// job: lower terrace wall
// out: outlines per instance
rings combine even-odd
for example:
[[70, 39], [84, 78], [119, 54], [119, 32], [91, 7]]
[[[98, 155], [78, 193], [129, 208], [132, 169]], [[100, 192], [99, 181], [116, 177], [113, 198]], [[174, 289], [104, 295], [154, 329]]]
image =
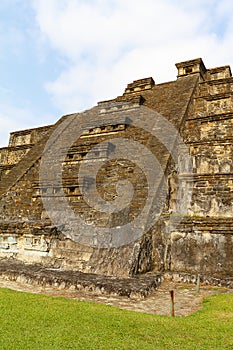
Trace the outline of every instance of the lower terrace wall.
[[96, 273], [126, 277], [132, 275], [142, 274], [147, 272], [160, 273], [168, 272], [174, 274], [199, 274], [208, 275], [220, 279], [233, 278], [233, 262], [232, 258], [233, 246], [233, 224], [225, 219], [212, 219], [207, 221], [193, 218], [187, 218], [179, 224], [177, 229], [169, 233], [165, 224], [161, 222], [148, 234], [143, 236], [142, 240], [124, 247], [111, 249], [98, 249], [80, 245], [65, 237], [54, 229], [50, 227], [29, 226], [24, 223], [19, 224], [0, 224], [0, 258], [15, 258], [26, 263], [39, 263], [45, 266], [67, 270], [77, 270], [88, 273]]
[[197, 273], [210, 275], [221, 278], [226, 277], [233, 277], [233, 224], [231, 219], [221, 218], [201, 218], [189, 217], [181, 223], [176, 231], [171, 232], [169, 270], [173, 272], [183, 272], [197, 274]]

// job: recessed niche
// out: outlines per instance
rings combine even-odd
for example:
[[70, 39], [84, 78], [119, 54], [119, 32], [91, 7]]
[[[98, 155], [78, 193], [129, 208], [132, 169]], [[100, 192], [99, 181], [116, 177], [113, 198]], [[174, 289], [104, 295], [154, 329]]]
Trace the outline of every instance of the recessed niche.
[[75, 193], [76, 187], [69, 187], [68, 190], [69, 193]]
[[193, 70], [192, 67], [188, 67], [186, 68], [185, 69], [185, 73], [187, 74], [192, 73]]
[[74, 154], [68, 154], [68, 159], [73, 159], [74, 158]]

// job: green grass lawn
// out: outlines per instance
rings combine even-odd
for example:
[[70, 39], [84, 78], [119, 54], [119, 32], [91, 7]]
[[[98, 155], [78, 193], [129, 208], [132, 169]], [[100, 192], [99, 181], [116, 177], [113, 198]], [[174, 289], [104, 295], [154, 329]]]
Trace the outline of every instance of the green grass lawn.
[[46, 296], [12, 291], [7, 289], [0, 289], [0, 350], [23, 349], [51, 349], [55, 350], [61, 349], [157, 349], [201, 350], [206, 349], [233, 349], [233, 295], [217, 295], [204, 300], [203, 309], [187, 317], [169, 317], [153, 315], [122, 310], [109, 306], [60, 298], [54, 298]]

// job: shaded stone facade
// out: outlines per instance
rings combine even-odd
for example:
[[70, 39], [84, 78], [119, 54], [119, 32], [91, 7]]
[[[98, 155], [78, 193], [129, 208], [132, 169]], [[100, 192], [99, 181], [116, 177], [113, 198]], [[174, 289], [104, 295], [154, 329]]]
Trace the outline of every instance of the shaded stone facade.
[[[207, 69], [201, 59], [177, 63], [178, 75], [175, 81], [160, 84], [156, 84], [152, 78], [138, 80], [128, 85], [123, 95], [113, 100], [101, 102], [89, 111], [72, 115], [74, 122], [85, 120], [85, 114], [91, 114], [93, 119], [108, 115], [111, 121], [100, 127], [91, 126], [69, 149], [64, 160], [61, 186], [54, 186], [55, 175], [50, 171], [57, 155], [52, 153], [48, 165], [47, 183], [39, 183], [39, 175], [41, 158], [47, 142], [51, 135], [64, 121], [68, 121], [70, 116], [63, 116], [55, 125], [11, 133], [9, 147], [0, 148], [0, 258], [15, 258], [28, 263], [40, 263], [49, 267], [78, 270], [82, 272], [119, 276], [125, 277], [142, 273], [203, 274], [222, 279], [233, 277], [233, 145], [233, 80], [229, 66]], [[97, 158], [106, 159], [112, 148], [111, 140], [123, 137], [139, 142], [146, 147], [156, 156], [163, 172], [163, 178], [157, 178], [158, 188], [161, 181], [166, 181], [167, 191], [156, 199], [164, 203], [162, 212], [159, 218], [150, 229], [145, 231], [141, 238], [120, 247], [102, 248], [80, 243], [70, 238], [52, 223], [43, 205], [42, 197], [51, 198], [51, 192], [58, 202], [64, 193], [73, 211], [82, 217], [88, 225], [97, 225], [101, 227], [112, 227], [133, 221], [141, 212], [148, 194], [147, 180], [140, 167], [126, 159], [108, 160], [98, 173], [97, 185], [98, 190], [105, 201], [113, 201], [117, 196], [116, 185], [120, 179], [128, 179], [133, 186], [135, 194], [130, 205], [118, 214], [107, 214], [90, 207], [83, 198], [80, 186], [86, 186], [77, 182], [77, 175], [81, 164], [88, 161], [84, 158], [94, 146], [105, 141], [96, 158], [89, 159], [90, 170]], [[186, 172], [185, 160], [180, 147], [176, 163], [171, 157], [167, 148], [147, 131], [136, 127], [125, 121], [142, 106], [161, 115], [178, 130], [189, 152], [192, 162], [192, 174]], [[184, 196], [190, 196], [189, 205], [183, 208]], [[66, 126], [71, 133], [74, 125], [70, 121]], [[155, 128], [160, 129], [159, 119], [155, 118]], [[63, 139], [64, 150], [70, 140]], [[87, 186], [92, 186], [87, 177]], [[152, 209], [156, 210], [156, 200]], [[165, 135], [167, 130], [161, 130]]]

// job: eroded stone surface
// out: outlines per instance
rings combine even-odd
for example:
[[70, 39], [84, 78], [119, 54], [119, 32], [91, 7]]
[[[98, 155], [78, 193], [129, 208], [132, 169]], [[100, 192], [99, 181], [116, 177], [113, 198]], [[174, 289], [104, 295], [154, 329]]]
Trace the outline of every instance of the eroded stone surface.
[[[233, 277], [233, 155], [232, 147], [233, 133], [233, 80], [229, 66], [207, 69], [201, 59], [177, 63], [178, 77], [175, 81], [156, 85], [152, 78], [141, 79], [129, 84], [123, 95], [113, 100], [101, 102], [97, 107], [83, 113], [72, 115], [72, 120], [82, 122], [88, 113], [94, 118], [108, 117], [112, 121], [97, 127], [92, 126], [70, 147], [63, 163], [63, 181], [61, 186], [54, 186], [55, 172], [50, 171], [57, 155], [52, 153], [47, 165], [47, 182], [39, 185], [39, 174], [41, 157], [48, 139], [53, 131], [65, 121], [69, 121], [69, 116], [64, 116], [53, 126], [12, 133], [9, 146], [0, 150], [0, 258], [16, 258], [24, 262], [33, 264], [37, 263], [49, 268], [78, 271], [112, 276], [125, 277], [150, 272], [154, 274], [168, 272], [174, 275], [187, 273], [196, 277], [198, 273], [227, 281]], [[105, 142], [99, 153], [104, 160], [112, 150], [111, 139], [132, 138], [146, 147], [158, 158], [167, 186], [167, 192], [162, 194], [153, 202], [152, 213], [156, 212], [158, 203], [163, 203], [163, 209], [159, 220], [136, 241], [118, 248], [96, 248], [83, 242], [75, 242], [62, 233], [53, 225], [43, 205], [41, 197], [51, 198], [51, 194], [55, 195], [57, 216], [64, 214], [58, 209], [63, 190], [71, 208], [85, 219], [87, 225], [98, 225], [102, 227], [112, 227], [133, 221], [142, 210], [147, 196], [147, 179], [139, 167], [124, 159], [108, 161], [98, 174], [97, 183], [98, 190], [104, 200], [113, 201], [117, 196], [116, 185], [122, 178], [130, 181], [136, 193], [129, 207], [118, 214], [109, 215], [89, 207], [82, 196], [81, 186], [89, 186], [94, 192], [94, 186], [87, 175], [83, 184], [77, 182], [77, 173], [82, 162], [89, 162], [89, 171], [97, 161], [97, 155], [87, 161], [85, 155], [100, 142]], [[161, 115], [180, 132], [192, 158], [193, 174], [187, 172], [187, 161], [180, 148], [175, 161], [171, 159], [168, 149], [155, 137], [148, 132], [127, 123], [127, 118], [135, 114], [142, 106]], [[162, 128], [156, 115], [154, 127], [164, 136], [169, 131]], [[184, 199], [187, 195], [191, 199], [188, 207], [184, 207]], [[61, 141], [64, 150], [69, 142], [68, 138]], [[71, 122], [66, 125], [71, 134], [74, 126]], [[157, 186], [161, 184], [162, 178], [156, 178]], [[182, 212], [182, 221], [178, 219]]]
[[0, 260], [0, 275], [2, 280], [6, 280], [14, 282], [18, 282], [25, 285], [29, 284], [37, 286], [48, 287], [62, 289], [91, 292], [102, 295], [102, 294], [115, 295], [144, 298], [157, 288], [161, 282], [161, 276], [157, 275], [152, 275], [140, 276], [132, 278], [123, 278], [111, 276], [105, 276], [97, 274], [84, 273], [77, 271], [66, 270], [46, 268], [39, 264], [23, 264], [22, 262], [12, 259], [7, 260]]

